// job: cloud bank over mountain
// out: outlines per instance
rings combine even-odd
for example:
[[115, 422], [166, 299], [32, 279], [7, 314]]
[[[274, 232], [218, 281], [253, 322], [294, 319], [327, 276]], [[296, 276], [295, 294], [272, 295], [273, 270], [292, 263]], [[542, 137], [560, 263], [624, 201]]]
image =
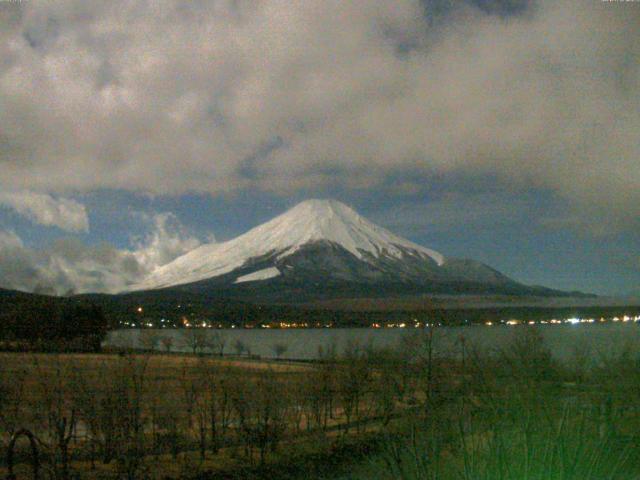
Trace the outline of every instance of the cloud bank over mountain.
[[165, 213], [142, 219], [149, 224], [149, 233], [142, 238], [135, 240], [135, 249], [119, 249], [107, 244], [88, 246], [76, 238], [65, 238], [56, 240], [52, 245], [42, 249], [29, 248], [14, 232], [0, 230], [0, 287], [40, 293], [62, 295], [71, 293], [98, 292], [116, 293], [139, 281], [155, 268], [168, 262], [199, 245], [200, 241], [189, 234], [171, 214]]
[[640, 200], [640, 146], [637, 140], [640, 123], [640, 42], [634, 41], [640, 26], [640, 7], [632, 3], [539, 0], [535, 2], [459, 2], [455, 8], [443, 8], [452, 2], [407, 0], [326, 1], [236, 0], [177, 2], [165, 0], [154, 2], [62, 0], [54, 2], [6, 2], [0, 5], [0, 145], [1, 187], [44, 192], [78, 192], [109, 188], [163, 194], [234, 192], [254, 188], [286, 194], [314, 186], [339, 184], [348, 189], [375, 187], [399, 172], [420, 177], [447, 174], [495, 178], [497, 187], [547, 189], [569, 202], [577, 223], [612, 230], [637, 219]]

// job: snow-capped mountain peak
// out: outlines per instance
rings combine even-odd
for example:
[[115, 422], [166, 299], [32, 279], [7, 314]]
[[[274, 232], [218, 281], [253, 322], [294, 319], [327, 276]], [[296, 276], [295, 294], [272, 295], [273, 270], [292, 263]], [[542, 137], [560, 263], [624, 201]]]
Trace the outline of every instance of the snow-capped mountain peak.
[[290, 247], [298, 247], [312, 241], [328, 241], [338, 244], [357, 257], [362, 259], [364, 251], [376, 257], [384, 253], [397, 257], [402, 256], [402, 249], [408, 249], [432, 258], [438, 265], [443, 263], [444, 257], [439, 253], [421, 246], [397, 236], [387, 230], [372, 223], [343, 203], [333, 200], [312, 199], [300, 203], [282, 215], [262, 226], [267, 231], [276, 226], [276, 231], [283, 232], [283, 236], [278, 236], [278, 241], [290, 242]]
[[[203, 245], [152, 272], [150, 276], [134, 289], [150, 289], [190, 283], [223, 275], [243, 266], [252, 259], [274, 253], [279, 259], [290, 255], [306, 245], [316, 242], [329, 242], [338, 245], [359, 259], [366, 261], [370, 258], [388, 257], [401, 258], [408, 252], [441, 266], [445, 258], [439, 253], [404, 239], [362, 217], [348, 206], [338, 201], [313, 199], [302, 202], [275, 218], [227, 242]], [[272, 270], [271, 276], [278, 275]]]

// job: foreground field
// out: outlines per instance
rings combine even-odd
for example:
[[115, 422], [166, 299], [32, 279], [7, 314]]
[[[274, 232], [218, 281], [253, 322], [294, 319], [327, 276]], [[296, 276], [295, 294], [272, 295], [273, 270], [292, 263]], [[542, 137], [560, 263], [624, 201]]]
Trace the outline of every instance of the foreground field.
[[[290, 478], [515, 479], [640, 479], [640, 357], [631, 350], [615, 357], [595, 358], [580, 350], [569, 365], [557, 365], [535, 330], [517, 327], [509, 347], [490, 356], [480, 355], [461, 337], [455, 361], [439, 348], [437, 329], [418, 331], [397, 350], [379, 350], [351, 343], [340, 358], [327, 348], [316, 363], [268, 362], [194, 355], [80, 355], [0, 354], [0, 428], [5, 453], [0, 474], [12, 473], [18, 478], [32, 478], [35, 466], [40, 478]], [[38, 457], [36, 464], [28, 439], [32, 434]]]
[[262, 465], [276, 458], [282, 449], [305, 449], [308, 442], [319, 446], [318, 437], [328, 441], [354, 433], [363, 433], [379, 422], [388, 423], [397, 410], [406, 408], [402, 398], [381, 393], [389, 388], [381, 372], [368, 366], [374, 354], [354, 344], [349, 358], [342, 360], [328, 353], [324, 362], [313, 364], [262, 361], [204, 356], [132, 354], [111, 355], [69, 354], [0, 354], [0, 425], [4, 449], [12, 451], [12, 458], [4, 462], [4, 473], [12, 473], [20, 477], [32, 477], [33, 456], [28, 439], [35, 438], [39, 473], [56, 478], [70, 478], [76, 475], [93, 478], [178, 477], [203, 471], [225, 471], [235, 466]]

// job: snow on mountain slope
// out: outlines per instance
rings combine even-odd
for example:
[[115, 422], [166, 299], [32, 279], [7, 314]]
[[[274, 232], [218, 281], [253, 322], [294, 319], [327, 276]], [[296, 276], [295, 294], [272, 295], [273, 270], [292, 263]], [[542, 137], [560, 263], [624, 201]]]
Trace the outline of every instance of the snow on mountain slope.
[[254, 281], [263, 280], [276, 277], [280, 275], [280, 271], [275, 267], [271, 267], [264, 269], [245, 275], [239, 277], [235, 280], [235, 284]]
[[358, 258], [367, 261], [367, 254], [377, 258], [384, 256], [401, 259], [407, 251], [424, 259], [430, 259], [440, 267], [444, 262], [444, 257], [439, 253], [404, 239], [370, 222], [342, 203], [331, 200], [308, 200], [297, 205], [283, 214], [227, 242], [203, 245], [152, 272], [147, 279], [134, 287], [134, 290], [151, 289], [190, 283], [219, 276], [230, 272], [244, 265], [251, 259], [272, 253], [282, 258], [295, 252], [303, 246], [316, 241], [326, 241], [336, 243]]

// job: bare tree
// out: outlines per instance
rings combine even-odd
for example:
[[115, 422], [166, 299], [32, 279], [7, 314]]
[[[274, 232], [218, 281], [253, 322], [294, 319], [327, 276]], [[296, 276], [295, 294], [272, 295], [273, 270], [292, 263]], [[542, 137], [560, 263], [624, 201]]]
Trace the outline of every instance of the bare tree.
[[233, 412], [233, 407], [231, 398], [233, 390], [232, 386], [238, 377], [238, 373], [233, 368], [225, 366], [218, 368], [209, 370], [209, 387], [211, 391], [212, 402], [211, 405], [212, 412], [210, 416], [211, 426], [210, 430], [213, 448], [216, 449], [224, 442], [232, 420]]
[[359, 425], [361, 410], [361, 404], [371, 376], [371, 370], [363, 349], [357, 342], [349, 342], [346, 347], [337, 372], [338, 394], [340, 398], [342, 409], [345, 416], [345, 422], [344, 426], [345, 432], [348, 432], [352, 421]]
[[147, 380], [146, 373], [148, 358], [125, 357], [120, 359], [114, 373], [113, 383], [109, 387], [109, 400], [112, 404], [112, 410], [116, 412], [111, 419], [115, 421], [113, 431], [115, 438], [114, 446], [120, 474], [130, 480], [137, 478], [144, 463], [144, 431], [145, 419], [143, 415], [143, 408], [145, 397], [145, 389]]
[[318, 347], [318, 361], [313, 369], [305, 373], [300, 381], [301, 397], [299, 404], [304, 415], [307, 430], [316, 429], [325, 430], [328, 426], [329, 420], [334, 418], [334, 410], [337, 388], [337, 363], [336, 344], [332, 343], [325, 347]]
[[195, 426], [201, 460], [205, 460], [208, 443], [209, 423], [209, 417], [213, 412], [211, 406], [210, 391], [208, 387], [208, 370], [209, 362], [202, 357], [195, 367], [188, 370], [184, 368], [180, 381], [182, 390], [184, 395], [184, 402], [189, 428], [189, 430], [193, 430], [195, 420]]
[[209, 344], [207, 338], [207, 329], [197, 328], [193, 328], [189, 328], [183, 329], [181, 333], [181, 337], [182, 345], [186, 348], [190, 349], [194, 355], [202, 352]]
[[205, 459], [208, 446], [210, 419], [211, 413], [216, 413], [214, 408], [211, 408], [211, 403], [210, 392], [207, 386], [207, 376], [199, 375], [196, 380], [197, 384], [196, 388], [198, 393], [195, 400], [195, 414], [198, 442], [201, 461]]
[[233, 389], [231, 385], [238, 381], [238, 372], [226, 366], [221, 366], [213, 362], [202, 359], [198, 362], [195, 382], [197, 392], [194, 403], [201, 457], [205, 458], [205, 452], [209, 445], [212, 452], [216, 453], [225, 441], [225, 437], [229, 427], [233, 409], [231, 398]]
[[38, 376], [41, 402], [40, 409], [49, 446], [52, 453], [50, 466], [56, 478], [66, 480], [70, 479], [70, 444], [74, 436], [77, 423], [77, 412], [75, 404], [71, 400], [74, 394], [71, 392], [72, 384], [68, 381], [71, 373], [66, 363], [57, 356], [47, 359], [46, 366], [42, 364], [34, 356], [34, 362]]
[[32, 432], [26, 429], [19, 429], [11, 436], [7, 448], [6, 462], [8, 471], [7, 478], [9, 480], [15, 479], [16, 477], [14, 470], [14, 451], [17, 440], [21, 437], [26, 437], [30, 443], [32, 470], [32, 478], [35, 480], [39, 480], [40, 464], [40, 458], [37, 438]]
[[183, 365], [179, 379], [180, 390], [182, 394], [184, 406], [189, 428], [192, 428], [193, 424], [193, 418], [196, 400], [200, 392], [194, 380], [194, 373], [193, 369]]
[[253, 408], [252, 395], [252, 387], [249, 379], [244, 376], [240, 376], [231, 385], [230, 398], [237, 424], [235, 431], [238, 437], [238, 443], [243, 447], [245, 456], [251, 463], [253, 460], [253, 452], [252, 452], [254, 440], [253, 436], [252, 413]]
[[222, 332], [218, 331], [214, 331], [210, 338], [210, 342], [212, 350], [221, 357], [224, 355], [224, 352], [227, 342], [226, 336]]
[[160, 340], [160, 342], [164, 348], [165, 352], [170, 353], [173, 346], [174, 340], [173, 342], [173, 337], [169, 336], [163, 336]]
[[375, 409], [375, 414], [382, 419], [383, 425], [387, 425], [397, 411], [398, 404], [403, 398], [409, 386], [410, 373], [407, 367], [408, 361], [402, 350], [390, 349], [379, 349], [368, 351], [368, 362], [373, 368], [373, 373], [371, 378], [372, 394], [370, 403]]
[[249, 351], [248, 350], [246, 345], [242, 340], [238, 339], [234, 342], [234, 348], [238, 356], [241, 356], [245, 351]]
[[184, 412], [181, 401], [177, 400], [169, 389], [158, 397], [154, 413], [153, 419], [157, 448], [167, 448], [174, 459], [177, 459], [181, 446], [181, 433], [186, 427], [186, 423]]
[[280, 359], [284, 353], [286, 353], [288, 349], [288, 345], [283, 343], [276, 343], [272, 345], [272, 349], [277, 359]]
[[301, 381], [302, 397], [302, 401], [300, 404], [303, 409], [306, 421], [307, 430], [314, 428], [323, 430], [327, 428], [329, 420], [332, 416], [333, 396], [335, 389], [335, 383], [334, 379], [335, 367], [329, 368], [321, 364], [317, 369], [306, 373], [304, 377]]
[[401, 347], [409, 357], [409, 364], [414, 370], [419, 384], [417, 386], [421, 391], [423, 397], [426, 415], [432, 405], [437, 399], [438, 394], [442, 393], [441, 385], [443, 372], [438, 368], [443, 353], [440, 324], [443, 314], [437, 310], [430, 312], [426, 326], [405, 337]]
[[159, 331], [154, 329], [144, 329], [140, 331], [139, 342], [145, 351], [155, 351], [161, 341], [161, 337]]
[[275, 451], [286, 430], [286, 422], [289, 405], [280, 393], [284, 390], [284, 385], [282, 380], [278, 378], [274, 371], [269, 370], [268, 372], [261, 374], [258, 378], [256, 386], [256, 396], [258, 400], [256, 412], [256, 438], [258, 445], [260, 456], [260, 462], [264, 463], [266, 456], [267, 450]]
[[236, 384], [232, 400], [238, 421], [240, 437], [245, 449], [245, 453], [251, 461], [253, 459], [252, 450], [254, 446], [258, 448], [260, 462], [264, 463], [268, 451], [275, 451], [285, 431], [288, 406], [280, 394], [283, 389], [283, 385], [274, 372], [269, 370], [255, 379], [246, 379]]
[[303, 374], [290, 376], [288, 380], [285, 384], [286, 388], [284, 389], [283, 394], [286, 398], [287, 404], [290, 405], [288, 423], [294, 426], [296, 434], [300, 434], [302, 430], [301, 426], [303, 419], [307, 416], [309, 397], [305, 380], [307, 377], [308, 372], [304, 372]]
[[225, 432], [228, 425], [228, 417], [229, 403], [226, 396], [225, 387], [223, 380], [224, 376], [224, 369], [217, 368], [210, 362], [201, 360], [198, 365], [199, 386], [201, 393], [198, 398], [196, 404], [196, 408], [198, 420], [201, 455], [204, 459], [204, 454], [207, 444], [207, 435], [210, 439], [211, 450], [216, 453], [220, 447], [221, 439]]
[[79, 419], [84, 425], [86, 430], [85, 438], [88, 445], [92, 468], [94, 470], [97, 453], [101, 452], [104, 462], [108, 462], [113, 455], [114, 449], [112, 443], [114, 436], [112, 427], [115, 423], [111, 415], [111, 404], [108, 400], [108, 386], [113, 380], [112, 371], [106, 366], [105, 362], [101, 362], [89, 371], [84, 370], [76, 366], [73, 378], [71, 380], [74, 384], [75, 390], [72, 400], [79, 414]]
[[[27, 375], [26, 367], [22, 366], [11, 370], [2, 365], [0, 372], [0, 428], [6, 434], [9, 439], [18, 429], [22, 427], [25, 420], [25, 386]], [[2, 435], [3, 440], [6, 436]]]

